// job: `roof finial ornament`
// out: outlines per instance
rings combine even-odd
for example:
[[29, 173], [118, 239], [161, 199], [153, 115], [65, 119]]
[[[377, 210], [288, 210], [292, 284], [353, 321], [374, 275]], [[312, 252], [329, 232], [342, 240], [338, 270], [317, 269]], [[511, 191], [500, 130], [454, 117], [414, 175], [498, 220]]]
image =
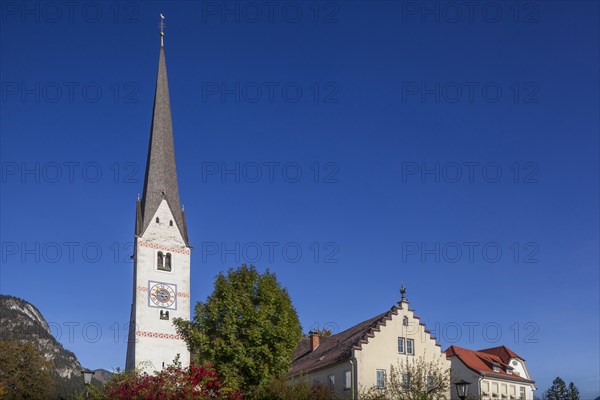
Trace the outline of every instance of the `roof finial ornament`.
[[159, 24], [160, 32], [161, 43], [161, 47], [164, 47], [164, 27], [166, 26], [164, 22], [165, 17], [161, 12], [160, 14], [160, 20]]
[[401, 301], [406, 301], [406, 289], [402, 283], [400, 290], [401, 296]]

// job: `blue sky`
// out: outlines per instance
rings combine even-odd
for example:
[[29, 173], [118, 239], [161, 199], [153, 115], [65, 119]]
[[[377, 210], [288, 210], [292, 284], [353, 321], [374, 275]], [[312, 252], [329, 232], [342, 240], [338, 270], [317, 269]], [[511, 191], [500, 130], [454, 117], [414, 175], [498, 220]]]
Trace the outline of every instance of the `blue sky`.
[[525, 357], [539, 388], [545, 389], [557, 374], [579, 386], [587, 399], [599, 393], [599, 81], [599, 5], [595, 2], [482, 3], [470, 9], [461, 2], [336, 2], [238, 3], [174, 1], [105, 3], [3, 2], [1, 18], [1, 221], [2, 262], [0, 292], [24, 298], [40, 308], [59, 340], [89, 368], [124, 367], [132, 278], [131, 251], [135, 200], [142, 187], [159, 45], [157, 24], [160, 11], [166, 16], [166, 49], [180, 189], [192, 245], [192, 302], [205, 299], [218, 272], [245, 262], [273, 270], [289, 291], [306, 331], [318, 325], [339, 331], [390, 308], [399, 299], [400, 284], [405, 283], [412, 306], [439, 338], [444, 348], [452, 344], [475, 349], [504, 344]]

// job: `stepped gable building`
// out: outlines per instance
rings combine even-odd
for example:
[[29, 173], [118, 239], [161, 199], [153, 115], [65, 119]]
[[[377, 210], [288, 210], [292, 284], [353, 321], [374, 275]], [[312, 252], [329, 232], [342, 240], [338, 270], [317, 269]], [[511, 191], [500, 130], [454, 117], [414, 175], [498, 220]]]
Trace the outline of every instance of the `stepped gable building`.
[[402, 299], [389, 310], [337, 334], [327, 337], [321, 337], [315, 332], [311, 332], [308, 337], [302, 338], [293, 355], [292, 367], [288, 375], [289, 380], [308, 379], [310, 383], [322, 383], [332, 388], [339, 394], [356, 400], [361, 390], [373, 387], [383, 387], [392, 367], [411, 359], [422, 357], [425, 361], [439, 363], [444, 370], [450, 368], [450, 363], [435, 338], [412, 309], [408, 307], [409, 303], [405, 296], [405, 289], [401, 288]]

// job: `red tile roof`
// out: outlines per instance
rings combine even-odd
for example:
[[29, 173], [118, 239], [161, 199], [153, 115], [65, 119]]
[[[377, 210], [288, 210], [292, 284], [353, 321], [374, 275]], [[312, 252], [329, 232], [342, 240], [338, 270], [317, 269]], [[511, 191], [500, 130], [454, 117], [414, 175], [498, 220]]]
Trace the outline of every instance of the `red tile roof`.
[[494, 355], [499, 357], [507, 364], [511, 358], [517, 358], [525, 361], [525, 359], [521, 357], [505, 346], [496, 347], [487, 349], [480, 350], [478, 351]]
[[[512, 370], [513, 368], [508, 365], [510, 359], [515, 358], [524, 359], [504, 346], [476, 351], [462, 348], [456, 346], [452, 346], [445, 351], [448, 358], [452, 357], [456, 357], [462, 361], [468, 368], [479, 374], [488, 376], [524, 382], [532, 383], [534, 382], [515, 373], [509, 375], [506, 371], [507, 369]], [[499, 373], [493, 370], [494, 366], [499, 367]]]

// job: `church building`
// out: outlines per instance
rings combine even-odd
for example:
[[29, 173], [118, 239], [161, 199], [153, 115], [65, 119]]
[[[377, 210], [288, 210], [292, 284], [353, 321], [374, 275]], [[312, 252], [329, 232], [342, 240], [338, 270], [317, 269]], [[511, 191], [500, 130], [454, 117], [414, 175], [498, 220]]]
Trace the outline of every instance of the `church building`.
[[180, 202], [176, 169], [172, 123], [164, 47], [164, 37], [161, 19], [161, 43], [147, 159], [142, 197], [137, 199], [134, 240], [134, 257], [133, 299], [131, 307], [130, 325], [126, 361], [126, 369], [140, 368], [149, 371], [159, 370], [171, 363], [178, 355], [183, 367], [189, 365], [190, 355], [185, 342], [177, 333], [172, 321], [177, 317], [190, 320], [190, 249], [184, 212]]

